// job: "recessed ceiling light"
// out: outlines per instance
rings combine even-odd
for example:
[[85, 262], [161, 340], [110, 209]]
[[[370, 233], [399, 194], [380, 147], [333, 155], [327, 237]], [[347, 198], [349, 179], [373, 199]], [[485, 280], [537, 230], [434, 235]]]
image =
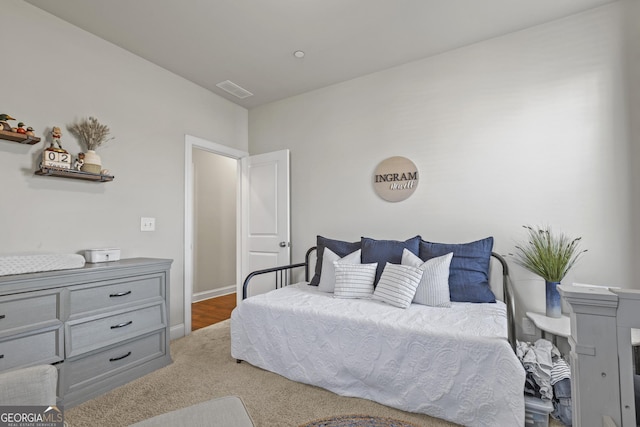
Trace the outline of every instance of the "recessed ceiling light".
[[303, 51], [299, 50], [297, 51], [296, 51], [292, 54], [297, 58], [302, 58], [306, 55], [305, 54]]

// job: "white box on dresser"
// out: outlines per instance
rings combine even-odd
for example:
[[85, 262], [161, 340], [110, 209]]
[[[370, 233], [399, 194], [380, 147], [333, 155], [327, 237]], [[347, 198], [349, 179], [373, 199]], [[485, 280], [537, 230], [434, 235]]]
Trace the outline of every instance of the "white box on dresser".
[[44, 363], [55, 363], [59, 370], [58, 396], [62, 406], [71, 407], [171, 363], [169, 348], [169, 283], [171, 259], [135, 258], [100, 264], [86, 264], [83, 268], [6, 276], [0, 277], [0, 371]]
[[121, 252], [119, 248], [105, 248], [103, 249], [91, 249], [85, 250], [85, 256], [86, 262], [91, 263], [96, 263], [112, 261], [116, 261], [120, 260], [120, 254]]

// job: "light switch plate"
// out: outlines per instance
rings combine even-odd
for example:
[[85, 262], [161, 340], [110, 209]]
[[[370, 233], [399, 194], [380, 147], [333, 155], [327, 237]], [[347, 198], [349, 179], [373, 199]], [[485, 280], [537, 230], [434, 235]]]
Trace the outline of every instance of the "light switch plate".
[[155, 218], [151, 217], [141, 217], [140, 228], [141, 231], [155, 231]]

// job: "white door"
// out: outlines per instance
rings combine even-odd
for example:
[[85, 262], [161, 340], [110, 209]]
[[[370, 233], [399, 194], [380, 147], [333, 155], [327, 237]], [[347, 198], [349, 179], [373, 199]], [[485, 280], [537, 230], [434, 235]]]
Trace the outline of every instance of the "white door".
[[[241, 234], [242, 246], [240, 274], [241, 278], [238, 284], [238, 303], [242, 298], [244, 280], [250, 272], [268, 268], [290, 264], [290, 227], [289, 162], [289, 149], [270, 153], [241, 158], [242, 177], [241, 190], [242, 203], [241, 214]], [[269, 274], [253, 279], [247, 296], [255, 295], [274, 289], [276, 274]]]

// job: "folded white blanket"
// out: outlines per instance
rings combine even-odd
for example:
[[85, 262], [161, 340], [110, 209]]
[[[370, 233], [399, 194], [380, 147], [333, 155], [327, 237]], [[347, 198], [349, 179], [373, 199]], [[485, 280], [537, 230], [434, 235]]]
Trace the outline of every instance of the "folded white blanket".
[[85, 263], [85, 258], [77, 254], [38, 254], [36, 255], [28, 255], [0, 256], [0, 276], [20, 274], [38, 272], [79, 268], [83, 267]]

